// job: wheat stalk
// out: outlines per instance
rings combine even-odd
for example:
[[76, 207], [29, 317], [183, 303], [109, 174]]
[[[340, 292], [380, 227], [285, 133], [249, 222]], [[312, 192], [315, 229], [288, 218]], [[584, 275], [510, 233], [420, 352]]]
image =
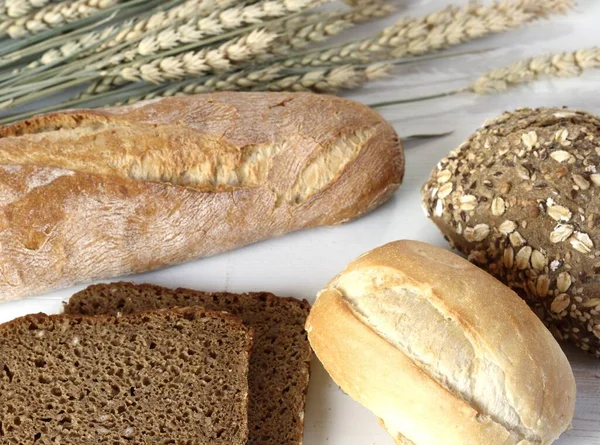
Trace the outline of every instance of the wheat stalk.
[[135, 60], [137, 56], [148, 56], [188, 43], [197, 42], [206, 37], [219, 35], [249, 25], [260, 24], [267, 20], [288, 15], [316, 7], [322, 4], [324, 0], [270, 0], [244, 6], [238, 6], [215, 12], [205, 17], [190, 20], [182, 25], [170, 27], [142, 39], [136, 46], [113, 57], [110, 63], [115, 65], [125, 60]]
[[289, 75], [290, 71], [280, 64], [275, 65], [259, 70], [245, 70], [229, 75], [211, 76], [206, 79], [197, 81], [186, 81], [164, 87], [142, 96], [129, 99], [129, 103], [142, 99], [171, 96], [196, 94], [217, 91], [249, 90], [254, 91], [311, 91], [332, 93], [345, 89], [357, 88], [367, 82], [389, 76], [393, 65], [386, 63], [376, 63], [366, 66], [354, 66], [348, 65], [328, 69], [310, 70], [306, 72]]
[[524, 59], [504, 67], [493, 70], [480, 77], [468, 87], [422, 97], [388, 101], [369, 105], [375, 108], [412, 102], [442, 98], [462, 93], [469, 92], [483, 95], [504, 92], [512, 87], [532, 82], [547, 77], [565, 78], [578, 76], [587, 70], [600, 68], [600, 46], [571, 52], [563, 52]]
[[369, 81], [379, 79], [388, 75], [393, 65], [385, 63], [377, 63], [364, 67], [359, 67], [350, 65], [346, 65], [327, 69], [314, 69], [302, 74], [290, 75], [261, 84], [253, 87], [252, 90], [261, 91], [313, 91], [323, 93], [334, 93], [344, 89], [353, 89], [358, 87]]
[[57, 4], [53, 4], [41, 9], [33, 14], [0, 23], [0, 31], [4, 31], [11, 39], [20, 39], [49, 30], [53, 28], [59, 28], [65, 24], [74, 22], [80, 19], [91, 16], [101, 10], [106, 9], [117, 4], [120, 0], [75, 0], [77, 1], [62, 2]]
[[405, 18], [385, 29], [377, 36], [322, 50], [312, 51], [302, 57], [296, 57], [296, 65], [321, 65], [329, 63], [342, 63], [352, 61], [364, 61], [374, 58], [395, 58], [404, 56], [424, 54], [466, 42], [481, 37], [515, 28], [555, 13], [562, 13], [572, 7], [572, 0], [552, 0], [545, 2], [534, 0], [506, 0], [495, 2], [485, 7], [479, 3], [473, 3], [461, 8], [450, 6], [438, 12], [417, 19]]
[[[14, 107], [75, 87], [89, 87], [86, 92], [62, 104], [49, 105], [45, 110], [59, 109], [68, 106], [95, 106], [152, 97], [227, 90], [335, 92], [360, 86], [366, 82], [388, 75], [392, 65], [412, 62], [423, 58], [406, 57], [435, 51], [480, 37], [512, 29], [571, 7], [571, 0], [498, 0], [486, 6], [472, 2], [466, 7], [450, 6], [436, 13], [415, 19], [406, 18], [365, 39], [313, 49], [316, 45], [359, 23], [388, 15], [394, 8], [377, 0], [347, 0], [361, 4], [350, 10], [312, 10], [328, 0], [190, 0], [67, 0], [53, 5], [54, 0], [0, 0], [0, 10], [15, 15], [0, 25], [12, 37], [27, 37], [0, 45], [0, 66], [6, 70], [0, 81], [0, 107]], [[545, 75], [575, 74], [586, 68], [600, 64], [596, 51], [589, 50], [546, 59], [538, 58], [489, 73], [469, 88], [442, 94], [449, 95], [463, 91], [492, 92]], [[446, 55], [427, 56], [435, 59]]]
[[600, 48], [595, 47], [588, 49], [584, 49], [573, 52], [565, 52], [540, 56], [518, 61], [508, 66], [493, 70], [476, 80], [467, 90], [480, 94], [487, 94], [503, 92], [514, 86], [531, 82], [544, 77], [573, 77], [581, 75], [585, 70], [600, 68]]
[[[393, 13], [396, 9], [393, 5], [378, 2], [365, 5], [359, 9], [354, 9], [345, 13], [332, 13], [328, 12], [318, 13], [307, 16], [294, 17], [284, 22], [281, 26], [282, 30], [276, 44], [273, 48], [273, 55], [288, 55], [294, 51], [328, 39], [355, 25], [374, 19], [381, 18]], [[293, 61], [285, 64], [292, 65]]]
[[236, 0], [187, 0], [182, 4], [169, 9], [159, 11], [140, 20], [125, 23], [121, 28], [120, 32], [110, 41], [100, 48], [103, 49], [116, 46], [124, 42], [131, 42], [136, 41], [148, 33], [158, 30], [194, 16], [200, 16], [215, 11], [221, 10], [235, 4]]
[[190, 51], [174, 56], [156, 59], [150, 62], [109, 71], [106, 75], [115, 76], [126, 82], [132, 82], [143, 81], [151, 83], [160, 83], [170, 80], [179, 79], [211, 72], [225, 71], [238, 64], [266, 51], [270, 44], [278, 35], [264, 30], [254, 30], [249, 34], [227, 42], [213, 49], [203, 49], [199, 51]]
[[110, 37], [116, 31], [114, 26], [108, 27], [101, 31], [94, 31], [85, 35], [81, 38], [76, 40], [70, 41], [57, 48], [54, 48], [43, 53], [39, 59], [28, 64], [25, 68], [15, 71], [15, 73], [25, 74], [29, 70], [33, 70], [40, 67], [49, 66], [53, 66], [62, 62], [68, 60], [90, 48], [93, 48]]

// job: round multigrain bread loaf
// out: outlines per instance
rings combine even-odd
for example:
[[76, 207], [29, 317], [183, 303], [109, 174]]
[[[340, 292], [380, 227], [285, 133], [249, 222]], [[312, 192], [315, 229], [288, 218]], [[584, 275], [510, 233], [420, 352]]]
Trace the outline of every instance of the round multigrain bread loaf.
[[441, 230], [452, 245], [469, 256], [470, 260], [482, 267], [517, 291], [533, 308], [558, 339], [570, 341], [582, 349], [600, 355], [600, 210], [600, 118], [587, 113], [556, 109], [520, 109], [488, 122], [457, 149], [440, 161], [422, 190], [423, 204], [426, 212]]

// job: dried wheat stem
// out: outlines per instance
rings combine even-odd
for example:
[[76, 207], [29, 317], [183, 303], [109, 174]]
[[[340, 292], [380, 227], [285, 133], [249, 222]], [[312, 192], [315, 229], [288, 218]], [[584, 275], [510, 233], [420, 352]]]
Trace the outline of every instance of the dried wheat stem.
[[389, 58], [423, 54], [459, 44], [491, 34], [518, 27], [551, 14], [563, 12], [572, 6], [572, 0], [555, 0], [540, 2], [536, 0], [503, 0], [484, 6], [479, 3], [473, 3], [461, 8], [450, 6], [438, 12], [416, 19], [406, 18], [387, 28], [376, 36], [323, 50], [316, 50], [296, 59], [297, 65], [322, 65], [328, 63], [342, 63], [350, 61]]
[[589, 69], [600, 68], [600, 48], [596, 47], [572, 52], [564, 52], [525, 59], [504, 67], [489, 72], [475, 81], [468, 90], [472, 91], [478, 94], [487, 94], [503, 92], [514, 86], [531, 82], [544, 77], [572, 77], [581, 75], [584, 71]]
[[77, 0], [53, 4], [41, 9], [33, 14], [22, 17], [14, 20], [10, 20], [0, 23], [0, 31], [4, 31], [11, 39], [18, 39], [43, 32], [51, 29], [60, 27], [64, 25], [92, 15], [99, 11], [113, 6], [119, 2], [119, 0]]
[[215, 48], [203, 49], [199, 51], [190, 51], [174, 56], [157, 59], [147, 63], [112, 70], [105, 75], [117, 77], [118, 81], [135, 82], [142, 80], [151, 83], [160, 83], [170, 80], [176, 80], [211, 72], [225, 71], [230, 69], [235, 65], [248, 60], [266, 51], [277, 35], [263, 30], [255, 30], [249, 34], [225, 43]]
[[238, 6], [215, 12], [205, 17], [190, 20], [182, 25], [167, 28], [155, 34], [145, 37], [134, 47], [114, 56], [111, 60], [111, 64], [115, 65], [125, 60], [130, 61], [134, 60], [139, 56], [148, 56], [186, 44], [199, 41], [209, 36], [214, 36], [250, 25], [260, 24], [267, 20], [284, 16], [320, 6], [325, 1], [321, 0], [268, 0], [244, 6]]

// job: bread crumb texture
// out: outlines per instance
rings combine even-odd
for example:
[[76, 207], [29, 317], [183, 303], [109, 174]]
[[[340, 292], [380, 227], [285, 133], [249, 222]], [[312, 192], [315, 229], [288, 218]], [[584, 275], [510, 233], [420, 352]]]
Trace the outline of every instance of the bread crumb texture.
[[0, 326], [0, 444], [98, 444], [153, 443], [192, 444], [245, 444], [247, 435], [247, 371], [252, 335], [236, 318], [216, 313], [206, 313], [200, 310], [187, 309], [172, 311], [158, 311], [117, 318], [31, 315]]
[[255, 330], [255, 341], [251, 355], [248, 375], [249, 395], [248, 407], [249, 445], [301, 445], [303, 436], [303, 419], [306, 393], [308, 388], [311, 352], [304, 326], [310, 307], [307, 302], [291, 298], [282, 298], [269, 293], [234, 294], [223, 292], [208, 293], [187, 289], [170, 289], [148, 284], [112, 283], [91, 286], [72, 296], [64, 311], [69, 314], [88, 315], [123, 315], [164, 308], [199, 306], [211, 311], [225, 311], [241, 318], [245, 324]]
[[522, 109], [502, 115], [488, 122], [465, 142], [438, 163], [422, 191], [424, 209], [454, 247], [468, 255], [469, 259], [507, 284], [523, 297], [550, 329], [557, 339], [570, 341], [582, 349], [600, 356], [600, 217], [600, 118], [588, 113], [557, 108]]

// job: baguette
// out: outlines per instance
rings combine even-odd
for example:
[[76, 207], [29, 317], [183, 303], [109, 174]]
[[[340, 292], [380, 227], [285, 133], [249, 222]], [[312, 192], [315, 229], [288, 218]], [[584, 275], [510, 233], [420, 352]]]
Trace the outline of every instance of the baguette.
[[0, 128], [0, 302], [36, 294], [86, 281], [141, 272], [219, 253], [295, 230], [317, 226], [338, 224], [359, 217], [387, 200], [403, 180], [404, 158], [400, 140], [390, 125], [368, 107], [340, 98], [302, 93], [219, 93], [194, 96], [160, 99], [121, 108], [69, 111], [50, 114]]
[[307, 332], [313, 350], [331, 376], [342, 389], [377, 415], [398, 444], [444, 445], [548, 445], [569, 427], [574, 413], [575, 383], [570, 365], [556, 341], [522, 299], [501, 283], [466, 260], [445, 250], [414, 241], [398, 241], [376, 249], [356, 259], [320, 293], [307, 320]]

